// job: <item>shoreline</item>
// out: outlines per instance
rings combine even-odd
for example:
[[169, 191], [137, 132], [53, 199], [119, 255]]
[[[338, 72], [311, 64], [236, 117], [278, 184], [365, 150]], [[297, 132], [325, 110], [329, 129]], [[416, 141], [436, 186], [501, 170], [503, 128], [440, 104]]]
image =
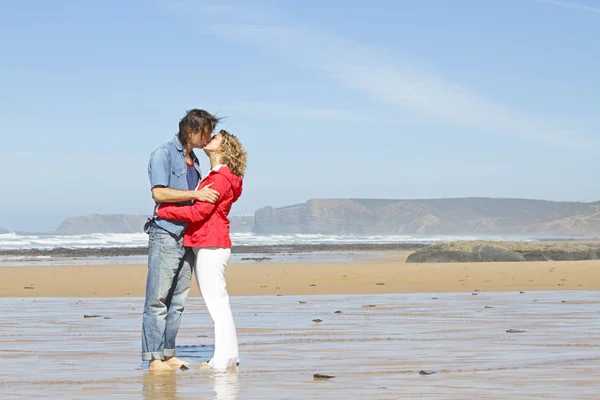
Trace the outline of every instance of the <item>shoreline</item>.
[[[262, 257], [264, 261], [278, 262], [279, 258], [305, 254], [305, 253], [333, 253], [370, 252], [378, 253], [416, 251], [423, 249], [433, 244], [451, 243], [453, 241], [435, 242], [418, 241], [420, 242], [370, 243], [339, 243], [303, 244], [237, 245], [232, 246], [232, 254], [252, 259], [257, 256]], [[0, 267], [6, 266], [13, 262], [22, 264], [30, 263], [35, 265], [49, 261], [57, 266], [62, 261], [71, 263], [75, 260], [87, 264], [101, 263], [98, 260], [105, 260], [101, 262], [110, 262], [112, 258], [116, 264], [128, 258], [147, 256], [148, 246], [137, 246], [135, 247], [90, 247], [76, 248], [66, 247], [44, 248], [0, 249]], [[485, 242], [493, 244], [519, 243], [524, 242], [543, 244], [578, 244], [590, 247], [600, 245], [600, 241], [595, 239], [580, 239], [572, 238], [558, 239], [544, 238], [532, 240], [491, 240]], [[471, 240], [463, 242], [474, 242]]]
[[[292, 244], [270, 245], [237, 245], [232, 246], [232, 254], [290, 254], [316, 252], [339, 252], [362, 251], [405, 251], [409, 250], [414, 251], [427, 246], [429, 244], [421, 243], [365, 243], [327, 244]], [[148, 253], [147, 245], [143, 247], [116, 247], [94, 248], [69, 248], [61, 247], [49, 249], [38, 248], [32, 249], [8, 249], [0, 250], [0, 260], [3, 257], [37, 257], [70, 258], [75, 257], [79, 258], [90, 257], [113, 257], [146, 256]]]
[[[240, 245], [232, 245], [232, 254], [270, 254], [314, 252], [380, 251], [415, 251], [435, 244], [457, 242], [466, 242], [483, 241], [489, 243], [519, 243], [524, 242], [546, 244], [559, 243], [578, 244], [590, 246], [595, 245], [600, 245], [600, 239], [560, 238], [540, 238], [523, 240], [512, 239], [502, 240], [486, 239], [431, 241], [424, 240], [411, 242], [393, 242], [375, 243], [365, 242], [343, 243], [303, 243]], [[131, 247], [113, 246], [111, 247], [84, 247], [16, 248], [0, 249], [0, 259], [5, 256], [24, 256], [35, 257], [39, 256], [60, 257], [119, 257], [147, 255], [148, 246], [137, 246]]]
[[[227, 270], [228, 292], [233, 296], [281, 295], [374, 294], [405, 293], [449, 293], [510, 292], [559, 290], [600, 290], [600, 260], [578, 261], [408, 264], [403, 262], [409, 252], [403, 252], [357, 262], [305, 263], [232, 263]], [[91, 265], [35, 265], [0, 268], [0, 297], [144, 297], [147, 269], [146, 264], [119, 264]], [[193, 279], [190, 296], [200, 295]]]

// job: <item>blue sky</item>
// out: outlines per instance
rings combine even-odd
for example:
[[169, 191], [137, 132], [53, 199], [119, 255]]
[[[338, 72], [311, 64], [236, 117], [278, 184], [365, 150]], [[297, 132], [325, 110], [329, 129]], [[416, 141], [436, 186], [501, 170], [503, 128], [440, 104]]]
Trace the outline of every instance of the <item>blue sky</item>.
[[[282, 206], [320, 197], [397, 198], [429, 198], [479, 196], [591, 201], [600, 199], [597, 157], [600, 150], [600, 45], [600, 1], [502, 0], [418, 0], [176, 1], [132, 1], [25, 0], [0, 2], [0, 185], [4, 188], [0, 211], [0, 228], [51, 231], [67, 216], [95, 213], [149, 213], [152, 209], [146, 164], [151, 151], [176, 133], [177, 123], [187, 109], [199, 107], [228, 117], [222, 126], [239, 136], [249, 152], [249, 162], [244, 195], [234, 207], [233, 214], [249, 213], [265, 205]], [[201, 151], [203, 167], [209, 166]]]

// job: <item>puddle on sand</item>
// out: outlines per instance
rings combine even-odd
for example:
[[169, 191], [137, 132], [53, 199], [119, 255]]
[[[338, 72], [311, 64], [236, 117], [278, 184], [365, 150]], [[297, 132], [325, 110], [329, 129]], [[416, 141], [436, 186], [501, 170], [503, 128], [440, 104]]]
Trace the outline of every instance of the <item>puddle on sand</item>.
[[[171, 399], [215, 398], [220, 399], [309, 398], [445, 399], [466, 398], [493, 399], [598, 399], [597, 383], [600, 378], [600, 330], [599, 291], [569, 292], [553, 292], [454, 294], [426, 294], [237, 297], [231, 299], [239, 337], [241, 365], [237, 373], [214, 374], [192, 369], [153, 376], [140, 366], [139, 354], [142, 298], [90, 299], [40, 298], [32, 299], [0, 299], [0, 398]], [[186, 308], [178, 340], [178, 356], [196, 362], [207, 361], [212, 354], [212, 322], [200, 299], [191, 298]], [[314, 373], [336, 376], [328, 380], [313, 380]], [[525, 332], [508, 333], [509, 329]], [[423, 370], [434, 374], [418, 374]]]

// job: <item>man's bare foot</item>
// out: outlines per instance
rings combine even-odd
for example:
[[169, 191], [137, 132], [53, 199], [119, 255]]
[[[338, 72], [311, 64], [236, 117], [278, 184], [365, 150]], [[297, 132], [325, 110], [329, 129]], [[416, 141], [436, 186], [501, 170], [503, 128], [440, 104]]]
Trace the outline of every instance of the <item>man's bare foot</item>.
[[197, 370], [207, 370], [211, 369], [210, 365], [206, 362], [201, 362], [203, 363], [199, 363], [194, 369]]
[[172, 368], [178, 369], [182, 366], [186, 366], [190, 364], [190, 363], [184, 361], [178, 358], [173, 356], [165, 360], [164, 363], [165, 364]]
[[172, 367], [161, 360], [151, 360], [149, 364], [149, 368], [147, 368], [151, 371], [172, 371], [173, 369]]

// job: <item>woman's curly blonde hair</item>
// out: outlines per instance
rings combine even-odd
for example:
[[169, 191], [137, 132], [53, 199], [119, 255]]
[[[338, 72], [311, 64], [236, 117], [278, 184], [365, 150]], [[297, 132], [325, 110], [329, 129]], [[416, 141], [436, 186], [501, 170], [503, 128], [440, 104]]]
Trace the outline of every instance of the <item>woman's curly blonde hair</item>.
[[246, 166], [247, 153], [238, 138], [234, 135], [225, 130], [220, 130], [219, 133], [222, 137], [221, 148], [221, 162], [227, 165], [232, 173], [242, 178], [244, 177]]

